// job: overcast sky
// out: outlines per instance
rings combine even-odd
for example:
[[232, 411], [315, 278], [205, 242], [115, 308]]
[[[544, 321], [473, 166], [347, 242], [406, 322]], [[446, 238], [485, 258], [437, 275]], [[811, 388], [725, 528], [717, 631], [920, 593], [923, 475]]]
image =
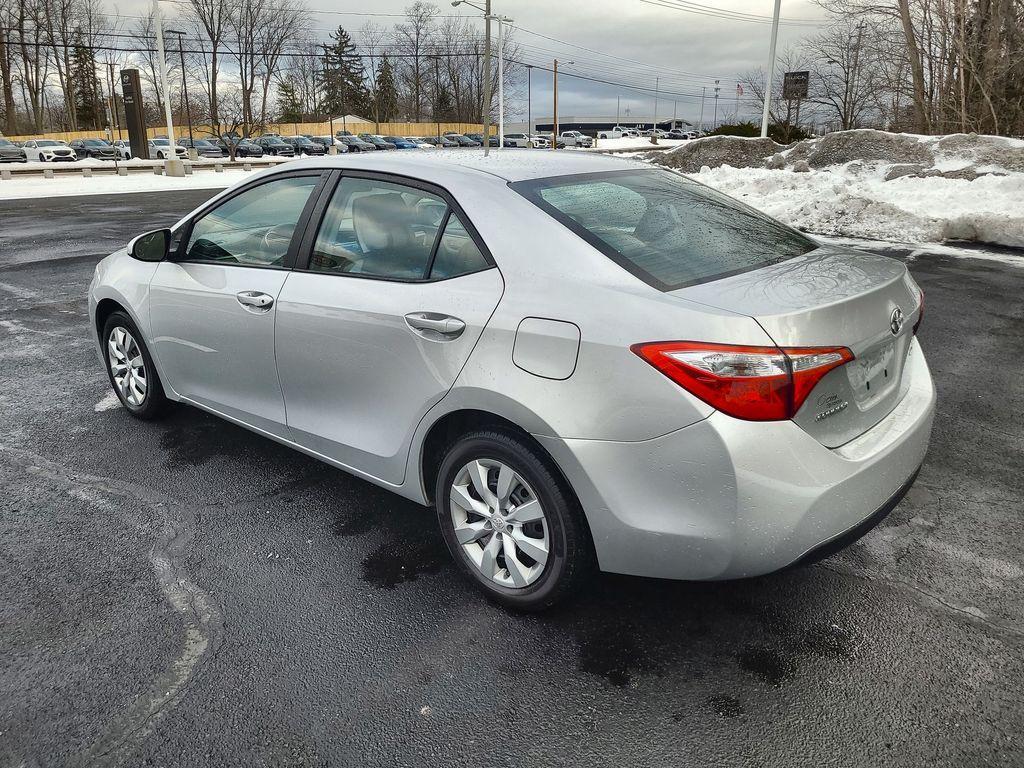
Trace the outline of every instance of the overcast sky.
[[[773, 6], [772, 0], [510, 0], [493, 0], [493, 12], [513, 17], [516, 27], [515, 37], [525, 61], [549, 68], [554, 57], [560, 60], [560, 72], [582, 74], [597, 79], [654, 89], [656, 76], [661, 76], [658, 115], [669, 118], [676, 108], [680, 118], [695, 120], [700, 114], [702, 86], [706, 88], [705, 120], [711, 120], [715, 79], [720, 79], [719, 114], [730, 114], [736, 109], [736, 83], [742, 73], [767, 63], [771, 24], [709, 16], [700, 8], [770, 17]], [[620, 98], [622, 120], [649, 115], [654, 112], [654, 94], [617, 85], [603, 84], [566, 76], [559, 78], [559, 112], [562, 117], [616, 114], [616, 97]], [[324, 40], [328, 31], [341, 23], [358, 39], [357, 29], [370, 20], [387, 27], [402, 20], [385, 14], [401, 14], [410, 0], [305, 0], [310, 9], [332, 11], [314, 16], [314, 27]], [[551, 72], [532, 70], [532, 113], [534, 117], [551, 115]], [[783, 0], [783, 19], [821, 20], [825, 14], [812, 0]], [[526, 75], [507, 85], [514, 98], [510, 120], [526, 118]], [[778, 46], [780, 51], [817, 31], [814, 26], [781, 26]], [[121, 14], [145, 14], [149, 0], [120, 0], [116, 7]], [[447, 0], [436, 3], [442, 14], [481, 15], [466, 5], [454, 9]], [[757, 109], [740, 99], [740, 115], [751, 116]], [[164, 15], [173, 18], [179, 6], [164, 2]], [[672, 5], [687, 5], [699, 12], [678, 10]], [[537, 37], [531, 31], [560, 41]]]

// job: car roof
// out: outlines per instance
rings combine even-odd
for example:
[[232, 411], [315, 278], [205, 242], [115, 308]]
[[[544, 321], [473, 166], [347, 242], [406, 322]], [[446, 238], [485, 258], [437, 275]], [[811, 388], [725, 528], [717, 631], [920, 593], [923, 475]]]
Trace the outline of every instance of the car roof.
[[650, 165], [637, 161], [594, 153], [569, 150], [547, 152], [532, 150], [493, 150], [486, 156], [482, 148], [460, 150], [457, 154], [409, 153], [376, 153], [358, 156], [341, 155], [300, 162], [321, 167], [354, 168], [392, 173], [420, 178], [427, 181], [435, 177], [462, 173], [471, 175], [486, 174], [511, 182], [547, 177], [632, 169], [650, 169]]

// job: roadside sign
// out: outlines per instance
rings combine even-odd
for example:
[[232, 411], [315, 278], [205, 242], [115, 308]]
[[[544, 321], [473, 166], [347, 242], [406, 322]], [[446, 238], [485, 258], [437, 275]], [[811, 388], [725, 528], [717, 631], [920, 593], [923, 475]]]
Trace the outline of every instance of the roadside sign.
[[809, 71], [785, 72], [783, 84], [783, 99], [788, 100], [795, 100], [804, 99], [808, 97]]

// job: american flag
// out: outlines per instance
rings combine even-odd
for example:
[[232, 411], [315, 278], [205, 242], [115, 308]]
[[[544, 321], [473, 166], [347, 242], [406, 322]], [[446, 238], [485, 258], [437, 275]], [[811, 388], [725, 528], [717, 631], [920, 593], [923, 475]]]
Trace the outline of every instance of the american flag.
[[744, 90], [741, 84], [737, 83], [736, 88], [736, 95], [738, 96], [742, 96], [744, 92]]

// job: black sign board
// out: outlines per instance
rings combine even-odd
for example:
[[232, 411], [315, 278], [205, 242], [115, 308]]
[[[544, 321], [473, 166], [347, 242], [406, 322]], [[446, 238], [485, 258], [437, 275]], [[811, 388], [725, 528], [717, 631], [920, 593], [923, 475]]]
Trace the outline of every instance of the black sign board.
[[120, 74], [123, 98], [132, 156], [136, 158], [149, 159], [148, 135], [146, 130], [141, 85], [138, 69], [123, 69]]
[[785, 72], [783, 87], [783, 99], [788, 100], [795, 100], [804, 99], [808, 97], [809, 71]]

